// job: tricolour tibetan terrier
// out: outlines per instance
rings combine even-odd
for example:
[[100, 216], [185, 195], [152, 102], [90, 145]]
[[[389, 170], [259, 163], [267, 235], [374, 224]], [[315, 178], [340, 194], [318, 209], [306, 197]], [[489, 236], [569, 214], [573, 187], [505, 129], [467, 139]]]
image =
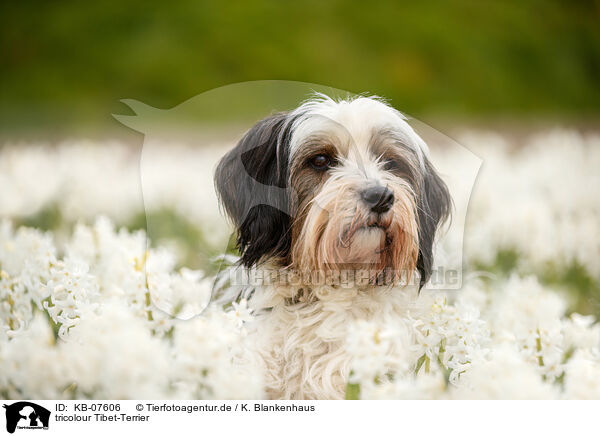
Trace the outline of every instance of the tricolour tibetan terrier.
[[[249, 338], [264, 361], [268, 394], [274, 398], [343, 398], [351, 361], [344, 349], [348, 326], [355, 320], [403, 316], [407, 308], [405, 294], [421, 288], [429, 279], [432, 271], [434, 238], [437, 228], [449, 215], [451, 200], [447, 188], [428, 159], [428, 147], [399, 113], [379, 99], [362, 97], [339, 101], [320, 95], [290, 112], [275, 114], [257, 123], [221, 161], [216, 172], [216, 187], [224, 208], [236, 227], [241, 263], [262, 280], [243, 292], [258, 317]], [[418, 286], [407, 286], [417, 278]]]

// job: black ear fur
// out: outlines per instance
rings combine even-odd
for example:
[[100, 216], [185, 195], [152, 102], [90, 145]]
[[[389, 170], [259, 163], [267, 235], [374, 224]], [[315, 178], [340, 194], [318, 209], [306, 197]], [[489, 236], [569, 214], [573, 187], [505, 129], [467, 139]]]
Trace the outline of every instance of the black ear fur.
[[450, 194], [446, 185], [437, 173], [435, 169], [429, 160], [425, 157], [425, 172], [419, 196], [418, 206], [419, 236], [419, 253], [417, 263], [417, 268], [420, 274], [420, 280], [419, 289], [421, 289], [429, 279], [432, 273], [433, 257], [433, 246], [437, 229], [450, 216], [452, 203]]
[[292, 122], [286, 112], [267, 117], [252, 127], [232, 150], [220, 161], [215, 174], [215, 186], [222, 205], [237, 229], [237, 243], [241, 256], [241, 263], [248, 267], [254, 265], [266, 256], [275, 256], [285, 258], [289, 253], [291, 244], [290, 227], [290, 196], [288, 188], [289, 167], [288, 169], [289, 145]]

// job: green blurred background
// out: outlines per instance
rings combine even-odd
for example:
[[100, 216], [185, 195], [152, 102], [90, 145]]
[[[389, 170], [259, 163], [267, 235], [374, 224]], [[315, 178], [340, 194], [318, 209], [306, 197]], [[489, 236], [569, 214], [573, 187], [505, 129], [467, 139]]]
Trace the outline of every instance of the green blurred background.
[[395, 107], [423, 120], [441, 119], [478, 120], [518, 119], [573, 120], [595, 123], [600, 110], [600, 0], [565, 0], [417, 2], [301, 1], [212, 2], [196, 0], [174, 2], [144, 1], [106, 1], [90, 2], [68, 1], [4, 1], [0, 3], [0, 131], [2, 136], [79, 135], [93, 136], [122, 133], [128, 130], [113, 119], [110, 113], [128, 113], [118, 100], [129, 97], [160, 108], [170, 108], [206, 90], [236, 82], [265, 79], [294, 80], [317, 83], [354, 92], [367, 92], [387, 96]]

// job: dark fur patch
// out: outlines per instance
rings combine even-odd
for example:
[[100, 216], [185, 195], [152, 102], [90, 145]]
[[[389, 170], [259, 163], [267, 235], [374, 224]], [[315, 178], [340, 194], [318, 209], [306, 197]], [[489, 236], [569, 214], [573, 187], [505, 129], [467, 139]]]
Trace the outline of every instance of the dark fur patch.
[[422, 288], [429, 279], [432, 273], [433, 257], [433, 246], [437, 229], [445, 220], [449, 218], [451, 211], [451, 197], [446, 185], [437, 173], [430, 161], [425, 157], [425, 171], [419, 192], [417, 205], [418, 213], [419, 253], [417, 263], [417, 268], [420, 274], [420, 288]]
[[287, 113], [281, 113], [263, 119], [251, 128], [234, 148], [220, 162], [215, 173], [215, 184], [221, 203], [237, 229], [237, 243], [241, 256], [241, 263], [247, 266], [252, 266], [267, 256], [286, 258], [289, 253], [291, 244], [290, 227], [291, 204], [288, 186], [289, 171], [288, 164], [292, 120]]

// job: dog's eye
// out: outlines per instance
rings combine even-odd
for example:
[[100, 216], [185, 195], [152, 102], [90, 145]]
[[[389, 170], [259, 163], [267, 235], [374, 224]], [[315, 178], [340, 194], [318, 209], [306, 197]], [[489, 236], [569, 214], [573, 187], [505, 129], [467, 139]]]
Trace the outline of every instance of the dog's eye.
[[326, 155], [322, 154], [320, 154], [311, 158], [310, 163], [311, 166], [315, 169], [320, 170], [324, 170], [330, 167], [332, 162], [330, 157]]
[[387, 160], [386, 160], [383, 166], [383, 169], [387, 171], [395, 171], [400, 169], [400, 166], [395, 160], [389, 159]]
[[394, 174], [399, 177], [407, 178], [411, 178], [411, 170], [409, 166], [405, 162], [394, 159], [387, 159], [384, 163], [382, 169]]

